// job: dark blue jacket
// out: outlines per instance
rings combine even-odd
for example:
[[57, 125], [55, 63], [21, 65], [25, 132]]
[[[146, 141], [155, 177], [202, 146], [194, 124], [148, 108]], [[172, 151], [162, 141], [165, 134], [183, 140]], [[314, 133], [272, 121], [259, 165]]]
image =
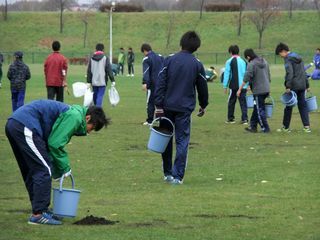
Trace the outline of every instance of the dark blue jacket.
[[69, 110], [70, 106], [66, 104], [57, 101], [49, 100], [36, 100], [22, 107], [17, 109], [8, 119], [14, 119], [18, 121], [24, 125], [32, 131], [36, 131], [43, 140], [47, 141], [51, 131], [52, 127], [60, 114]]
[[155, 87], [156, 81], [159, 73], [163, 66], [163, 64], [164, 58], [159, 54], [157, 54], [152, 51], [151, 50], [143, 60], [143, 79], [142, 83], [145, 84], [147, 84], [147, 89], [151, 89], [153, 91]]
[[181, 52], [171, 55], [165, 59], [164, 66], [160, 72], [155, 92], [155, 105], [159, 108], [163, 108], [166, 110], [181, 112], [191, 112], [194, 110], [196, 103], [196, 92], [195, 88], [197, 88], [199, 104], [204, 109], [208, 104], [208, 90], [204, 67], [201, 62], [190, 53], [186, 51], [181, 51]]
[[9, 80], [11, 84], [10, 85], [11, 90], [25, 90], [26, 88], [26, 80], [30, 79], [31, 77], [30, 71], [29, 68], [22, 60], [18, 59], [17, 59], [10, 65], [8, 70], [7, 77]]

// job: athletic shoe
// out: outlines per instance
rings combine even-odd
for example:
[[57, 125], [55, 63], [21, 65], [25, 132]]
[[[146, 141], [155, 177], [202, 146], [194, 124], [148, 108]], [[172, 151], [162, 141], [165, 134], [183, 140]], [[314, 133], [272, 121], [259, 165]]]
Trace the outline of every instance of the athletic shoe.
[[28, 223], [31, 224], [37, 224], [54, 225], [61, 225], [62, 223], [63, 222], [53, 219], [51, 215], [45, 212], [43, 213], [37, 217], [33, 216], [30, 217]]
[[256, 128], [246, 127], [245, 130], [252, 133], [257, 133], [257, 129]]
[[277, 133], [278, 132], [290, 133], [291, 131], [291, 129], [283, 127], [279, 129], [277, 129]]
[[0, 82], [0, 88], [2, 88], [2, 84]]
[[243, 125], [248, 125], [248, 120], [244, 120], [239, 123]]
[[131, 74], [132, 77], [134, 77], [134, 74]]
[[54, 220], [62, 221], [63, 219], [63, 217], [58, 216], [54, 214], [51, 210], [47, 210], [46, 213], [50, 215]]
[[235, 120], [228, 120], [224, 122], [227, 124], [232, 124], [236, 123]]
[[303, 130], [305, 133], [311, 133], [311, 131], [310, 127], [304, 127]]
[[172, 175], [167, 175], [165, 176], [164, 177], [164, 181], [167, 182], [172, 182], [174, 179]]
[[179, 185], [183, 184], [183, 181], [178, 179], [174, 178], [170, 183], [174, 185]]

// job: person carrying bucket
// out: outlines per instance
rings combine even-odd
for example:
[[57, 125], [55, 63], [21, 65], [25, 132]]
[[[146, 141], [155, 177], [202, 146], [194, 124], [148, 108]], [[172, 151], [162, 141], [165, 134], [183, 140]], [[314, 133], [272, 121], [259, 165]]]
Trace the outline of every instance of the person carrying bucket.
[[268, 63], [264, 58], [257, 56], [253, 49], [246, 49], [244, 52], [244, 56], [249, 62], [242, 84], [239, 88], [237, 95], [239, 97], [241, 93], [242, 88], [249, 82], [254, 99], [254, 107], [250, 121], [250, 126], [244, 129], [249, 132], [256, 133], [258, 124], [260, 125], [262, 132], [267, 133], [271, 131], [268, 124], [267, 119], [265, 108], [265, 99], [269, 96], [271, 79], [270, 75], [270, 71]]
[[[159, 74], [155, 92], [155, 104], [156, 108], [155, 113], [156, 117], [162, 117], [164, 116], [172, 121], [175, 127], [176, 155], [173, 167], [172, 165], [173, 143], [172, 137], [167, 147], [162, 155], [163, 165], [164, 180], [173, 184], [182, 184], [187, 163], [188, 149], [190, 135], [191, 113], [194, 111], [196, 103], [196, 89], [197, 89], [200, 108], [198, 113], [198, 117], [202, 117], [208, 104], [208, 88], [204, 68], [201, 62], [191, 54], [200, 47], [201, 41], [197, 33], [193, 31], [189, 31], [184, 34], [180, 41], [181, 51], [166, 58], [162, 69]], [[168, 128], [168, 121], [160, 121], [160, 127]]]
[[70, 164], [68, 155], [64, 147], [70, 140], [72, 136], [85, 136], [93, 130], [98, 131], [103, 127], [108, 125], [110, 121], [106, 116], [102, 108], [94, 106], [88, 108], [77, 105], [70, 106], [61, 102], [50, 100], [36, 100], [23, 106], [15, 111], [8, 119], [5, 129], [6, 134], [11, 146], [19, 167], [28, 192], [30, 201], [32, 206], [32, 214], [29, 219], [28, 224], [36, 224], [59, 225], [63, 223], [47, 209], [50, 205], [51, 185], [51, 178], [56, 179], [69, 176], [71, 172]]
[[[276, 46], [275, 53], [276, 55], [280, 55], [284, 60], [285, 64], [285, 72], [286, 70], [285, 80], [284, 84], [286, 89], [286, 93], [294, 91], [297, 97], [298, 103], [298, 107], [300, 115], [303, 125], [303, 131], [307, 133], [311, 132], [309, 119], [309, 115], [305, 98], [305, 90], [310, 91], [309, 86], [309, 82], [304, 69], [304, 64], [301, 57], [297, 53], [291, 52], [288, 46], [284, 43], [280, 43]], [[283, 127], [276, 131], [283, 132], [290, 132], [291, 130], [289, 129], [292, 113], [293, 106], [286, 106], [284, 110], [283, 123]]]

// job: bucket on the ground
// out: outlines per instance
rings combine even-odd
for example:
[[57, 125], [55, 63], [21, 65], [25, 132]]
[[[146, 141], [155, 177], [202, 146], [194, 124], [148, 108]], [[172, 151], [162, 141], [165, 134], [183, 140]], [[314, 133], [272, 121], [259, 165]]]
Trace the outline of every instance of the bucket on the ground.
[[254, 106], [254, 98], [252, 94], [251, 95], [247, 95], [246, 98], [247, 108], [253, 108]]
[[72, 84], [73, 93], [75, 97], [80, 97], [84, 96], [85, 93], [87, 89], [88, 88], [86, 83], [82, 82], [76, 82]]
[[274, 103], [274, 99], [270, 96], [266, 99], [270, 99], [270, 101], [265, 102], [265, 110], [266, 116], [267, 118], [271, 118], [273, 113]]
[[293, 91], [289, 91], [291, 92], [287, 92], [283, 94], [282, 93], [281, 99], [282, 103], [287, 106], [295, 106], [297, 103], [297, 96], [295, 92]]
[[316, 97], [317, 96], [313, 96], [312, 94], [306, 98], [306, 100], [307, 108], [309, 112], [315, 111], [318, 109]]
[[[159, 153], [163, 153], [165, 150], [171, 138], [174, 134], [174, 125], [171, 120], [165, 117], [160, 117], [162, 118], [158, 118], [154, 119], [150, 127], [150, 134], [148, 144], [148, 149], [155, 152]], [[172, 125], [172, 129], [166, 129], [154, 126], [154, 123], [158, 121], [163, 121], [163, 120], [167, 121]]]
[[60, 180], [60, 184], [59, 188], [53, 188], [53, 213], [58, 216], [63, 217], [75, 217], [77, 212], [78, 205], [81, 191], [79, 190], [74, 189], [74, 179], [72, 175], [70, 175], [70, 176], [72, 183], [72, 189], [68, 189], [62, 188], [63, 183], [64, 179], [63, 175]]

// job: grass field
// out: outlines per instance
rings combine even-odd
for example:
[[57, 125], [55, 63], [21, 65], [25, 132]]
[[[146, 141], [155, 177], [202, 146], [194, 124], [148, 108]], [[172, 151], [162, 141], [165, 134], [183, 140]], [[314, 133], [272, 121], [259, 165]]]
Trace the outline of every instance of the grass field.
[[[183, 185], [177, 187], [163, 183], [160, 155], [150, 152], [146, 149], [149, 133], [148, 128], [141, 125], [145, 118], [145, 94], [140, 90], [141, 78], [140, 73], [133, 78], [117, 77], [117, 86], [121, 99], [118, 107], [112, 108], [105, 98], [104, 108], [114, 122], [106, 129], [86, 137], [73, 137], [71, 143], [67, 146], [76, 183], [76, 188], [82, 190], [77, 219], [66, 219], [62, 227], [32, 226], [27, 224], [30, 208], [28, 197], [16, 162], [4, 132], [4, 126], [7, 118], [11, 113], [10, 91], [7, 79], [3, 79], [4, 85], [0, 92], [0, 163], [0, 193], [0, 240], [38, 240], [85, 239], [146, 240], [181, 239], [186, 240], [223, 239], [228, 240], [245, 239], [320, 240], [320, 194], [319, 190], [320, 170], [319, 154], [320, 120], [320, 112], [310, 113], [312, 130], [311, 134], [303, 134], [301, 121], [296, 107], [293, 115], [290, 135], [277, 133], [276, 129], [281, 126], [283, 108], [279, 100], [283, 87], [283, 65], [273, 65], [271, 69], [272, 73], [272, 95], [275, 100], [275, 108], [273, 118], [269, 119], [272, 134], [253, 134], [245, 133], [241, 125], [225, 125], [227, 97], [223, 93], [219, 83], [209, 83], [210, 103], [203, 118], [193, 117], [188, 166]], [[46, 97], [41, 65], [31, 65], [32, 79], [28, 82], [26, 101]], [[112, 226], [76, 226], [71, 223], [91, 214], [120, 222]], [[69, 83], [84, 80], [85, 67], [81, 66], [70, 66]], [[320, 98], [320, 81], [311, 81], [312, 93]], [[82, 100], [72, 96], [66, 96], [66, 102], [70, 104], [82, 104]], [[237, 105], [236, 116], [239, 121], [239, 109]], [[138, 65], [137, 72], [142, 72]], [[222, 182], [215, 179], [222, 178]]]

